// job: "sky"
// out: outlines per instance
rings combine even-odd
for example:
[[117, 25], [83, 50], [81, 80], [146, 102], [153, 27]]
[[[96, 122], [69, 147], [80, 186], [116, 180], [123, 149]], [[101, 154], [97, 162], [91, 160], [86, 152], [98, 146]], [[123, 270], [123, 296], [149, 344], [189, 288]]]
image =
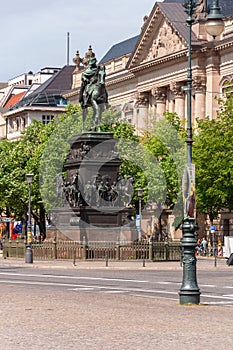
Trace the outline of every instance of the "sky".
[[63, 67], [67, 62], [67, 33], [70, 33], [69, 63], [73, 64], [72, 60], [78, 49], [82, 58], [91, 44], [98, 61], [99, 61], [113, 45], [131, 37], [138, 35], [142, 25], [144, 16], [149, 15], [155, 3], [153, 0], [104, 0], [100, 1], [94, 0], [85, 1], [75, 0], [42, 0], [38, 1], [26, 0], [14, 0], [12, 1], [5, 1], [1, 3], [0, 62], [0, 82], [5, 82], [14, 77], [30, 71], [37, 72], [42, 68], [47, 67]]

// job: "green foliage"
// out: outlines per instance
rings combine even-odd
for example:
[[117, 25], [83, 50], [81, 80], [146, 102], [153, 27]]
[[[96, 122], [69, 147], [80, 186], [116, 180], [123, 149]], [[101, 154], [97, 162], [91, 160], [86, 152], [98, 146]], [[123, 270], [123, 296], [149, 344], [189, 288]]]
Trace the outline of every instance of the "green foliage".
[[233, 135], [233, 130], [232, 126], [233, 122], [233, 98], [232, 94], [227, 93], [223, 99], [219, 99], [219, 106], [218, 117], [213, 120], [208, 119], [204, 121], [199, 119], [198, 124], [197, 133], [194, 140], [193, 155], [194, 162], [196, 163], [196, 177], [197, 199], [197, 204], [199, 212], [208, 213], [217, 216], [217, 213], [224, 208], [231, 210], [233, 209], [233, 149], [232, 145]]
[[[150, 174], [150, 180], [148, 184], [148, 188], [151, 193], [153, 193], [153, 201], [156, 201], [159, 207], [165, 204], [170, 208], [174, 207], [177, 201], [178, 197], [181, 197], [181, 181], [185, 164], [185, 146], [184, 139], [180, 136], [185, 134], [182, 125], [178, 119], [177, 115], [173, 113], [165, 113], [164, 118], [154, 122], [153, 128], [144, 135], [141, 139], [141, 143], [154, 157], [153, 162], [157, 165], [153, 171], [150, 170], [145, 172]], [[146, 162], [150, 164], [147, 158]]]
[[28, 194], [28, 187], [25, 175], [28, 173], [34, 173], [34, 180], [32, 185], [32, 199], [31, 197], [32, 207], [36, 207], [38, 202], [41, 202], [38, 183], [38, 169], [41, 156], [43, 152], [43, 147], [45, 136], [45, 131], [46, 127], [41, 123], [37, 121], [33, 121], [31, 125], [25, 130], [21, 138], [15, 142], [3, 141], [0, 144], [0, 160], [1, 164], [0, 171], [1, 204], [2, 208], [4, 206], [10, 209], [10, 211], [20, 218], [27, 212]]
[[[57, 198], [56, 190], [57, 182], [62, 174], [65, 161], [70, 149], [70, 142], [73, 136], [79, 134], [82, 128], [82, 111], [80, 107], [69, 104], [65, 113], [61, 116], [53, 120], [50, 124], [50, 130], [47, 141], [41, 156], [41, 163], [39, 168], [40, 180], [40, 190], [44, 205], [47, 212], [56, 205], [58, 205], [61, 198]], [[87, 117], [87, 124], [90, 124], [90, 113]]]

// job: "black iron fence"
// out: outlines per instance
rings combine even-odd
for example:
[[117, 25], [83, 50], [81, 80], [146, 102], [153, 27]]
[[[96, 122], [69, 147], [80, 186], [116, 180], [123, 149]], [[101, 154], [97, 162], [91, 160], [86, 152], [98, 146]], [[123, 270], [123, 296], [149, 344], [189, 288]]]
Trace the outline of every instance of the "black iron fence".
[[[141, 242], [98, 242], [57, 241], [55, 240], [46, 242], [32, 244], [33, 254], [34, 260], [46, 260], [57, 259], [62, 260], [67, 259], [80, 260], [78, 259], [97, 260], [105, 260], [107, 255], [108, 260], [137, 260], [144, 259], [152, 261], [180, 261], [181, 248], [179, 242], [156, 242], [152, 241], [147, 243]], [[3, 243], [3, 257], [25, 258], [26, 243], [21, 240], [10, 240]]]

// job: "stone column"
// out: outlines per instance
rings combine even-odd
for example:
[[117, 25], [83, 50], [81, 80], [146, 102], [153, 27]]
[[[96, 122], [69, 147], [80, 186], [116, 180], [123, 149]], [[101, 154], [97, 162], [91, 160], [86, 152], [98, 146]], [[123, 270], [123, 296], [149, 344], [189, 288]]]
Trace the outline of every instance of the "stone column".
[[185, 118], [185, 99], [184, 92], [181, 87], [185, 85], [182, 83], [180, 83], [174, 82], [170, 84], [170, 89], [172, 92], [174, 96], [175, 100], [175, 108], [174, 112], [179, 116], [181, 120], [184, 120]]
[[148, 114], [149, 106], [149, 93], [147, 92], [136, 92], [136, 97], [135, 95], [136, 100], [135, 105], [135, 112], [136, 114], [134, 119], [136, 119], [136, 128], [139, 133], [140, 133], [140, 131], [147, 129], [149, 122], [149, 112]]
[[153, 97], [154, 97], [156, 106], [156, 115], [159, 117], [163, 115], [166, 111], [166, 106], [167, 92], [167, 88], [165, 87], [154, 87], [151, 92]]
[[220, 96], [221, 91], [220, 84], [220, 74], [219, 70], [220, 60], [219, 56], [217, 52], [210, 51], [208, 57], [207, 56], [206, 69], [206, 102], [205, 100], [206, 108], [206, 115], [210, 117], [210, 119], [212, 119], [216, 117], [216, 112], [219, 108], [218, 103], [216, 97], [219, 98]]
[[195, 122], [196, 118], [203, 119], [205, 119], [206, 115], [206, 108], [205, 104], [206, 92], [206, 85], [205, 80], [203, 77], [196, 76], [193, 80], [193, 90], [195, 95], [194, 114], [194, 120]]

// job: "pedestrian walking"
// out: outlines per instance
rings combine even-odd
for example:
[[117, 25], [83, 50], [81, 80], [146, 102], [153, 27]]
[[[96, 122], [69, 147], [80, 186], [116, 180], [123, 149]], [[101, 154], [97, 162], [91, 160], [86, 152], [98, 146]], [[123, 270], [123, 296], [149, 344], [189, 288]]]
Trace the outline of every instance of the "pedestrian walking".
[[208, 250], [208, 242], [205, 237], [204, 237], [201, 242], [201, 248], [203, 255], [207, 255], [206, 254]]

